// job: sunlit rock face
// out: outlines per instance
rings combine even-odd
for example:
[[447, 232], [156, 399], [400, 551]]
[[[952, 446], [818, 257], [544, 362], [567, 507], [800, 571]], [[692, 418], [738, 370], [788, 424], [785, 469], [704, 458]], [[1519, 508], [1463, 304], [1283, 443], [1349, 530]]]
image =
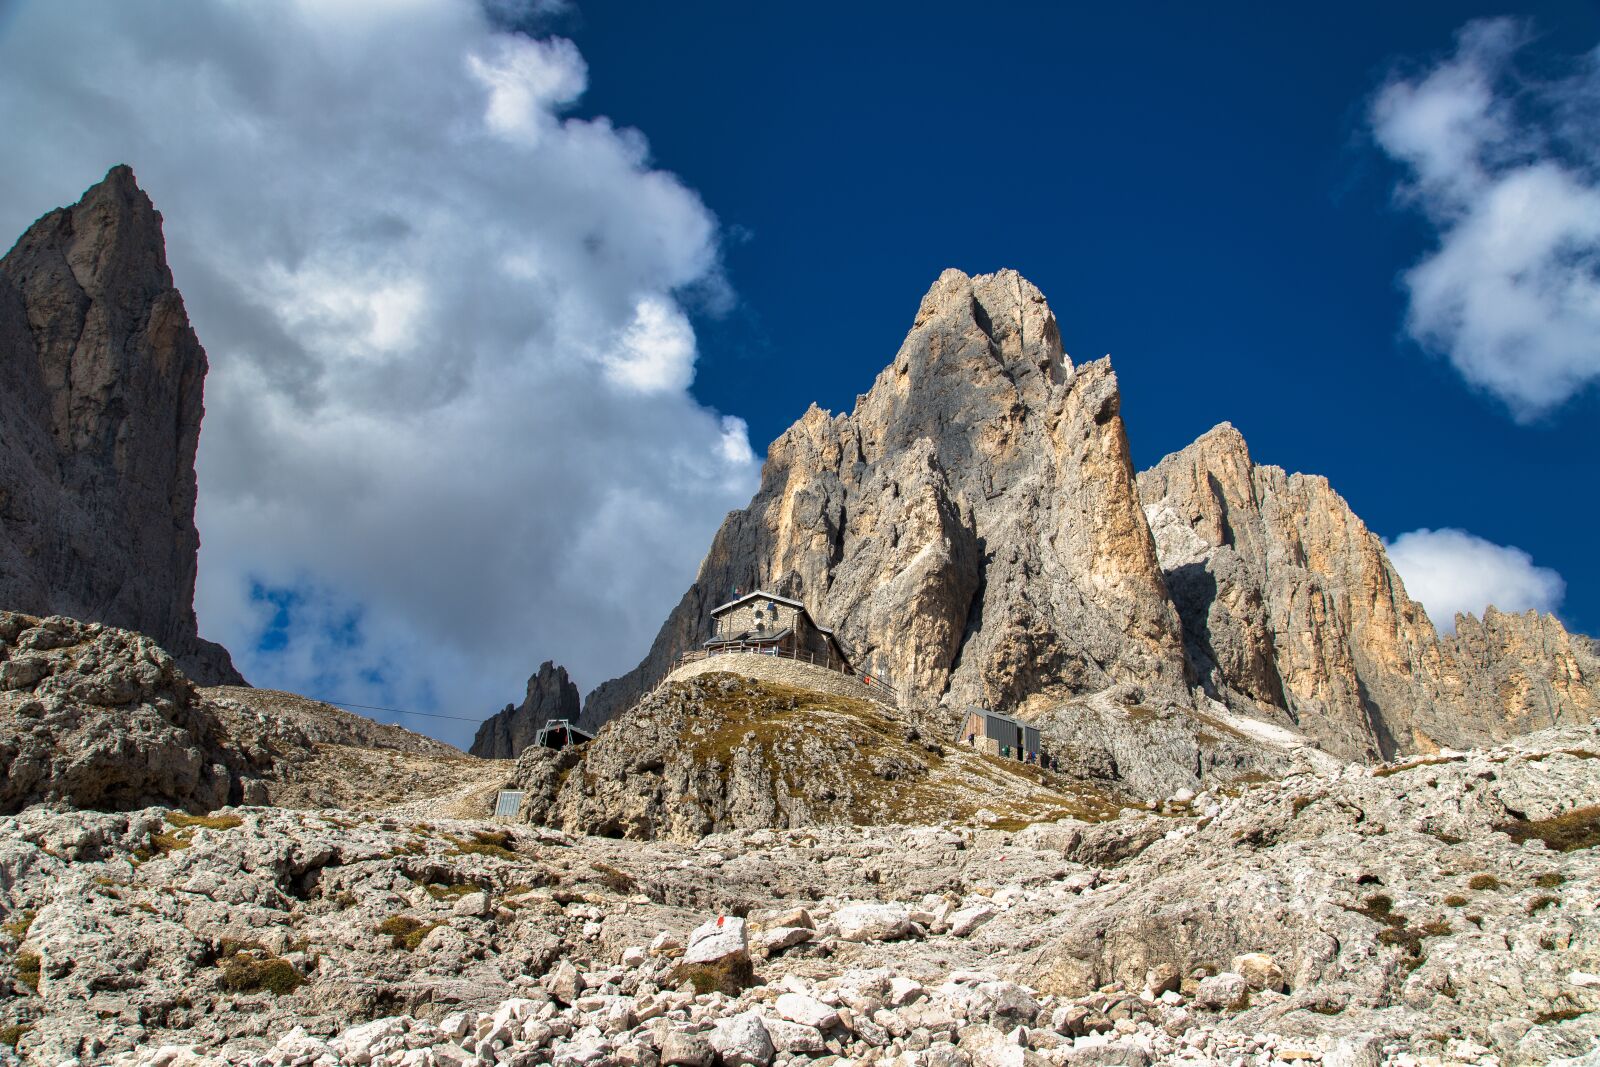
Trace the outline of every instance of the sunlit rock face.
[[1115, 377], [1107, 360], [1074, 367], [1063, 352], [1055, 319], [1039, 290], [1012, 271], [972, 277], [951, 269], [928, 291], [904, 344], [851, 414], [832, 416], [814, 407], [770, 447], [760, 490], [748, 508], [728, 516], [697, 577], [639, 668], [591, 693], [585, 718], [596, 723], [631, 703], [708, 633], [708, 611], [738, 589], [760, 585], [803, 600], [821, 623], [835, 627], [858, 661], [888, 675], [918, 702], [1012, 706], [1136, 682], [1170, 699], [1188, 702], [1182, 634], [1137, 497]]
[[1402, 753], [1485, 744], [1564, 722], [1588, 721], [1600, 706], [1600, 664], [1588, 639], [1572, 637], [1552, 615], [1487, 612], [1483, 621], [1460, 615], [1456, 635], [1440, 638], [1421, 605], [1409, 598], [1380, 541], [1324, 479], [1253, 463], [1241, 434], [1225, 423], [1139, 476], [1139, 486], [1196, 673], [1211, 693], [1237, 709], [1268, 718], [1279, 714], [1341, 757], [1370, 760]]
[[971, 277], [951, 269], [926, 294], [901, 349], [848, 415], [812, 409], [770, 446], [760, 489], [748, 508], [729, 515], [686, 594], [637, 668], [590, 693], [584, 717], [591, 729], [635, 702], [710, 634], [710, 610], [740, 589], [764, 588], [803, 600], [821, 624], [835, 627], [862, 667], [891, 676], [914, 704], [956, 709], [975, 703], [1070, 725], [1095, 694], [1116, 694], [1115, 705], [1208, 711], [1212, 703], [1298, 732], [1339, 757], [1364, 760], [1499, 739], [1558, 723], [1591, 719], [1600, 705], [1600, 663], [1588, 638], [1573, 638], [1552, 616], [1488, 614], [1441, 640], [1421, 606], [1407, 596], [1382, 544], [1324, 479], [1254, 463], [1239, 432], [1224, 424], [1140, 475], [1132, 470], [1116, 378], [1107, 360], [1073, 366], [1043, 294], [1013, 271]]

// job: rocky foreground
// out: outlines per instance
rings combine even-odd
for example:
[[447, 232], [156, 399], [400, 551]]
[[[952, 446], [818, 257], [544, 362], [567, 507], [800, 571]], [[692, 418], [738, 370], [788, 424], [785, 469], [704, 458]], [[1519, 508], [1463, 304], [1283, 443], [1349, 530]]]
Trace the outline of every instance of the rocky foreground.
[[0, 1030], [21, 1059], [35, 1063], [470, 1064], [686, 1065], [892, 1062], [901, 1065], [1543, 1063], [1584, 1055], [1600, 1037], [1600, 859], [1600, 727], [1544, 731], [1487, 751], [1439, 754], [1374, 770], [1357, 767], [1172, 801], [1096, 823], [1065, 819], [1010, 831], [973, 824], [746, 830], [678, 842], [579, 837], [540, 827], [386, 814], [234, 807], [199, 816], [157, 808], [117, 814], [30, 809], [0, 821]]

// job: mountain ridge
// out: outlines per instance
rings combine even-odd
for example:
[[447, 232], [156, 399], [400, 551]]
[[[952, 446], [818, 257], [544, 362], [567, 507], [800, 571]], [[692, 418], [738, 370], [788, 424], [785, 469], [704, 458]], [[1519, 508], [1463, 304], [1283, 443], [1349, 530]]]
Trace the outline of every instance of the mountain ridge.
[[1404, 588], [1382, 544], [1324, 478], [1254, 463], [1239, 431], [1225, 422], [1141, 473], [1132, 467], [1116, 377], [1108, 358], [1074, 366], [1062, 349], [1059, 328], [1041, 292], [1013, 270], [974, 276], [947, 269], [923, 298], [904, 344], [849, 414], [811, 408], [769, 447], [760, 487], [748, 507], [729, 513], [691, 584], [638, 667], [589, 691], [582, 715], [591, 730], [633, 704], [709, 634], [708, 611], [731, 589], [761, 586], [801, 599], [878, 673], [888, 675], [919, 701], [952, 712], [969, 703], [1031, 715], [1122, 686], [1134, 686], [1141, 701], [1204, 712], [1211, 701], [1264, 722], [1301, 730], [1338, 757], [1372, 761], [1459, 744], [1481, 743], [1600, 714], [1600, 662], [1589, 639], [1569, 634], [1553, 616], [1516, 616], [1494, 611], [1466, 624], [1467, 635], [1442, 638]]

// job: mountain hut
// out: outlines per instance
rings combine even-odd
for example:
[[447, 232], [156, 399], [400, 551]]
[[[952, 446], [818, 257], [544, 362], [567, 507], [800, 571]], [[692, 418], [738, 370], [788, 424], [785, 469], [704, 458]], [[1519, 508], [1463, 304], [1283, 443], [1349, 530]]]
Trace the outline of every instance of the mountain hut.
[[809, 662], [851, 675], [856, 673], [843, 647], [831, 629], [817, 625], [802, 602], [759, 590], [743, 595], [712, 610], [713, 635], [703, 646], [708, 654], [735, 651], [764, 653]]

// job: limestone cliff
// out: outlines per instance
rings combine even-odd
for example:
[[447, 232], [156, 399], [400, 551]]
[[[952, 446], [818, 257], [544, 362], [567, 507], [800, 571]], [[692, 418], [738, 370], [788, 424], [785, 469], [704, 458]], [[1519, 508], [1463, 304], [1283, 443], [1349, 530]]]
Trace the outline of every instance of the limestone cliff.
[[225, 650], [198, 637], [193, 605], [199, 538], [194, 522], [196, 487], [194, 462], [203, 411], [202, 394], [208, 364], [167, 266], [160, 217], [128, 168], [118, 166], [72, 207], [52, 211], [32, 226], [0, 263], [0, 607], [42, 615], [61, 614], [139, 631], [169, 650], [186, 673], [202, 683], [243, 683]]
[[1253, 463], [1241, 434], [1225, 423], [1139, 476], [1139, 487], [1196, 672], [1210, 694], [1239, 710], [1291, 723], [1341, 757], [1370, 760], [1446, 746], [1478, 745], [1565, 722], [1590, 720], [1600, 708], [1600, 662], [1552, 616], [1487, 613], [1484, 621], [1460, 617], [1456, 636], [1440, 639], [1421, 605], [1409, 599], [1379, 540], [1324, 479]]
[[[802, 599], [822, 624], [834, 626], [861, 666], [891, 677], [915, 706], [957, 708], [972, 703], [1021, 712], [1048, 730], [1061, 752], [1143, 793], [1174, 787], [1182, 776], [1259, 772], [1309, 738], [1337, 756], [1363, 760], [1493, 741], [1555, 724], [1591, 720], [1600, 710], [1600, 663], [1590, 639], [1569, 635], [1554, 617], [1489, 614], [1441, 640], [1421, 606], [1408, 598], [1382, 544], [1324, 479], [1256, 465], [1237, 432], [1225, 424], [1140, 476], [1131, 467], [1115, 377], [1107, 360], [1072, 366], [1042, 294], [1013, 271], [970, 277], [952, 269], [926, 294], [902, 348], [848, 416], [812, 409], [771, 446], [757, 496], [718, 530], [698, 575], [637, 669], [592, 691], [583, 714], [591, 729], [639, 699], [709, 634], [709, 610], [738, 590], [759, 586]], [[1217, 729], [1218, 714], [1243, 715], [1289, 732], [1256, 734], [1248, 721]], [[1170, 734], [1152, 750], [1150, 730]]]
[[859, 664], [888, 675], [917, 702], [1014, 706], [1136, 682], [1160, 698], [1188, 703], [1182, 633], [1136, 493], [1115, 376], [1106, 360], [1075, 367], [1063, 353], [1055, 318], [1038, 290], [1012, 270], [974, 277], [949, 269], [924, 298], [904, 344], [851, 414], [833, 416], [814, 407], [770, 448], [760, 488], [749, 507], [729, 515], [690, 587], [638, 668], [590, 693], [584, 719], [593, 726], [632, 704], [669, 671], [676, 658], [708, 637], [708, 611], [737, 589], [761, 586], [804, 600], [820, 623], [834, 627]]
[[580, 699], [577, 687], [570, 680], [565, 669], [546, 660], [528, 680], [524, 701], [519, 705], [510, 704], [484, 722], [477, 731], [469, 751], [471, 755], [491, 759], [512, 759], [518, 756], [533, 743], [541, 726], [552, 720], [576, 721], [580, 713]]

